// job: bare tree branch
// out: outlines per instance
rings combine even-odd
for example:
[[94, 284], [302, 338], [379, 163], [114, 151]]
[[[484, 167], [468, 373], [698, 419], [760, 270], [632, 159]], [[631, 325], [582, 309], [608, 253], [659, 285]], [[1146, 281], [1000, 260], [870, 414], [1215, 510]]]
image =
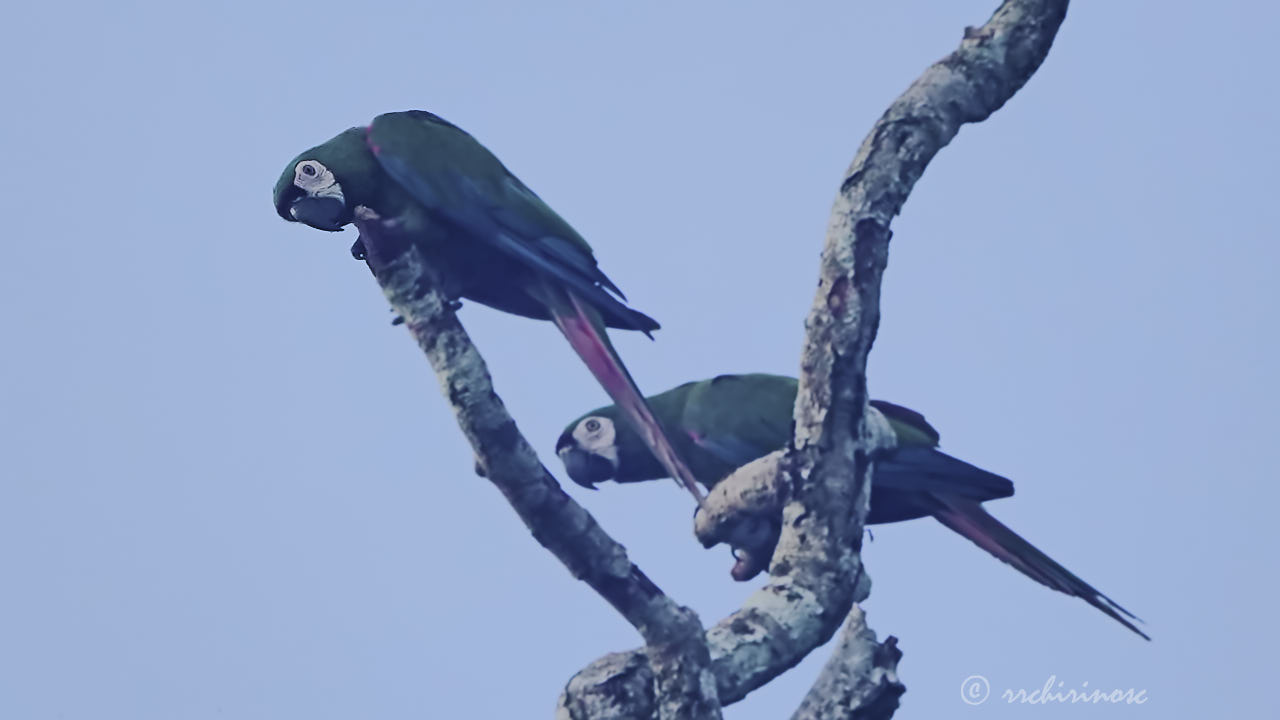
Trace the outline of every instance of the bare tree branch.
[[720, 717], [720, 705], [709, 669], [709, 657], [701, 623], [693, 611], [672, 601], [629, 560], [624, 547], [609, 536], [586, 510], [566, 495], [538, 458], [495, 393], [486, 365], [458, 320], [449, 303], [437, 289], [417, 249], [381, 230], [381, 223], [357, 220], [370, 265], [387, 297], [427, 357], [486, 476], [500, 490], [540, 544], [552, 552], [576, 578], [587, 583], [635, 627], [645, 641], [651, 677], [646, 698], [650, 716], [674, 720], [700, 720]]
[[791, 720], [861, 720], [865, 718], [886, 718], [892, 715], [905, 688], [898, 678], [896, 665], [902, 654], [896, 647], [896, 639], [891, 636], [883, 643], [878, 643], [874, 632], [867, 627], [863, 611], [855, 604], [850, 612], [840, 639], [815, 683]]
[[[757, 488], [765, 495], [775, 491], [782, 504], [780, 533], [766, 585], [750, 597], [742, 609], [707, 631], [720, 702], [732, 703], [795, 664], [832, 635], [839, 622], [867, 593], [859, 553], [871, 476], [870, 456], [878, 440], [864, 419], [867, 404], [865, 361], [878, 328], [880, 281], [886, 264], [890, 224], [931, 158], [955, 136], [962, 124], [981, 121], [1002, 106], [1027, 80], [1045, 58], [1067, 9], [1067, 0], [1006, 0], [982, 28], [967, 28], [959, 49], [926, 70], [885, 112], [867, 136], [846, 173], [828, 226], [817, 295], [807, 320], [793, 444], [777, 461], [776, 488]], [[642, 696], [633, 695], [624, 703], [613, 693], [645, 686], [647, 665], [630, 654], [614, 654], [594, 662], [571, 680], [561, 698], [560, 715], [567, 718], [643, 718], [655, 715]], [[847, 717], [888, 718], [903, 688], [885, 674], [849, 672], [838, 693], [850, 703]], [[853, 631], [834, 663], [848, 667], [859, 658], [886, 651], [867, 650], [874, 638]]]

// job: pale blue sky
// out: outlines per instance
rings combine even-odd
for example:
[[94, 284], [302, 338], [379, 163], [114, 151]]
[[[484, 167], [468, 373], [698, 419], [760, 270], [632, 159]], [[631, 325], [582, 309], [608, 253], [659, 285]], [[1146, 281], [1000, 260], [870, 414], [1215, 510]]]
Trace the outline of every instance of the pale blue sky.
[[[495, 490], [471, 474], [472, 458], [422, 356], [391, 317], [369, 273], [346, 254], [351, 240], [280, 222], [268, 195], [285, 162], [303, 149], [389, 109], [428, 108], [469, 129], [582, 232], [635, 306], [665, 323], [655, 342], [619, 336], [620, 350], [647, 391], [728, 371], [794, 372], [828, 210], [842, 172], [872, 121], [910, 80], [989, 15], [995, 0], [889, 2], [655, 3], [20, 3], [5, 10], [1, 196], [12, 240], [0, 276], [0, 717], [23, 720], [548, 717], [562, 682], [596, 655], [637, 645], [635, 631], [532, 541]], [[1047, 62], [1029, 85], [987, 123], [968, 127], [933, 162], [896, 223], [870, 380], [873, 394], [924, 411], [951, 453], [1014, 479], [1018, 495], [989, 505], [993, 513], [1148, 622], [1147, 644], [1084, 604], [1041, 588], [928, 519], [877, 529], [864, 554], [875, 584], [867, 608], [873, 629], [902, 639], [903, 718], [1258, 717], [1273, 704], [1276, 468], [1276, 190], [1275, 7], [1268, 3], [1148, 4], [1077, 2]], [[667, 482], [571, 493], [587, 505], [659, 585], [711, 622], [733, 609], [759, 583], [733, 584], [727, 550], [703, 551], [690, 536], [690, 499]], [[500, 395], [551, 466], [559, 429], [604, 396], [552, 326], [467, 305], [461, 317], [490, 363]], [[1073, 686], [1147, 689], [1144, 707], [966, 707], [958, 687], [972, 673], [989, 677], [993, 689], [1040, 687], [1051, 674]], [[826, 659], [824, 651], [726, 713], [730, 719], [786, 717]]]

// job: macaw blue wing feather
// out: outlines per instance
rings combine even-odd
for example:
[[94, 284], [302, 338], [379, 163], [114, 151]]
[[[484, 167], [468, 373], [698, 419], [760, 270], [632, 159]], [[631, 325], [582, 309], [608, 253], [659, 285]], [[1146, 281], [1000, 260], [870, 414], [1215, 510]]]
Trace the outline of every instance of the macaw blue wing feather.
[[[586, 244], [580, 237], [566, 238], [560, 234], [576, 233], [539, 197], [516, 177], [509, 175], [506, 179], [507, 199], [515, 202], [501, 204], [491, 208], [491, 214], [497, 223], [519, 237], [527, 239], [539, 252], [571, 269], [582, 277], [600, 285], [625, 301], [625, 295], [599, 268], [597, 263], [589, 250], [584, 251]], [[544, 218], [555, 217], [550, 228]]]
[[874, 472], [874, 486], [879, 489], [913, 493], [940, 492], [981, 502], [1011, 496], [1015, 493], [1012, 481], [932, 448], [920, 447], [900, 448], [877, 459]]
[[762, 453], [759, 447], [743, 439], [727, 434], [706, 435], [695, 432], [689, 432], [689, 436], [694, 444], [701, 449], [709, 453], [725, 464], [733, 468], [739, 467], [767, 453], [768, 451]]

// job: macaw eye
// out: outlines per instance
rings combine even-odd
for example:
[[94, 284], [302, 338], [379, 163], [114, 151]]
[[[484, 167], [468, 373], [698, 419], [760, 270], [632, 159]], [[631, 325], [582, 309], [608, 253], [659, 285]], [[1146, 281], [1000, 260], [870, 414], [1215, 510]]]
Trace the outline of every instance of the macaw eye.
[[332, 176], [322, 163], [312, 160], [305, 160], [298, 163], [295, 168], [295, 183], [298, 187], [306, 189], [324, 187], [332, 183]]
[[599, 421], [595, 419], [590, 419], [586, 421], [585, 426], [586, 430], [593, 433], [598, 431], [601, 425]]

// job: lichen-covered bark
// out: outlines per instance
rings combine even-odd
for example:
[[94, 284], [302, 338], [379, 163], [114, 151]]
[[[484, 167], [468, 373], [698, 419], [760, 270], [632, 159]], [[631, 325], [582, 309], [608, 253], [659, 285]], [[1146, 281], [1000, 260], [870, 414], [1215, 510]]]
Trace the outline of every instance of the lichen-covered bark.
[[417, 250], [403, 243], [377, 219], [363, 217], [357, 221], [370, 264], [386, 296], [427, 357], [485, 476], [499, 489], [539, 543], [556, 555], [575, 577], [587, 583], [635, 627], [645, 641], [647, 652], [646, 704], [650, 716], [674, 720], [700, 720], [720, 717], [720, 704], [709, 668], [709, 655], [701, 623], [694, 612], [670, 599], [629, 560], [623, 547], [609, 536], [587, 511], [566, 494], [541, 463], [496, 394], [485, 363], [457, 319], [450, 304], [436, 288]]
[[[795, 664], [830, 636], [869, 587], [858, 556], [871, 476], [869, 456], [876, 439], [863, 419], [867, 403], [865, 363], [879, 323], [879, 292], [891, 234], [888, 227], [931, 158], [955, 136], [962, 124], [981, 121], [1002, 106], [1029, 78], [1045, 58], [1067, 9], [1067, 0], [1006, 0], [982, 28], [967, 28], [959, 49], [929, 68], [886, 110], [863, 142], [845, 176], [831, 216], [821, 260], [818, 291], [806, 325], [793, 445], [777, 460], [777, 497], [782, 504], [779, 536], [765, 586], [750, 597], [744, 607], [706, 632], [720, 702], [732, 703]], [[570, 680], [560, 700], [561, 718], [645, 718], [655, 716], [643, 695], [632, 695], [624, 705], [612, 692], [646, 685], [647, 665], [628, 654], [614, 654], [596, 661]], [[891, 716], [903, 687], [890, 675], [898, 651], [873, 650], [874, 636], [854, 630], [840, 647], [836, 667], [858, 667], [859, 657], [879, 658], [868, 672], [825, 671], [817, 692], [851, 702], [844, 717], [883, 718]], [[805, 707], [821, 707], [822, 702], [811, 696]]]
[[888, 718], [896, 709], [901, 695], [905, 690], [897, 675], [897, 663], [901, 655], [892, 636], [883, 643], [878, 643], [874, 632], [867, 627], [863, 611], [856, 604], [850, 612], [840, 639], [815, 683], [791, 720], [861, 720], [865, 718]]
[[[735, 579], [746, 580], [763, 570], [775, 553], [780, 534], [779, 512], [790, 496], [783, 464], [787, 454], [786, 450], [779, 450], [744, 465], [716, 484], [706, 497], [695, 515], [695, 535], [706, 548], [722, 543], [732, 546], [738, 559], [732, 572]], [[867, 439], [862, 450], [870, 457], [874, 457], [881, 451], [896, 448], [897, 439], [886, 417], [876, 408], [868, 406], [863, 421], [863, 429]]]

